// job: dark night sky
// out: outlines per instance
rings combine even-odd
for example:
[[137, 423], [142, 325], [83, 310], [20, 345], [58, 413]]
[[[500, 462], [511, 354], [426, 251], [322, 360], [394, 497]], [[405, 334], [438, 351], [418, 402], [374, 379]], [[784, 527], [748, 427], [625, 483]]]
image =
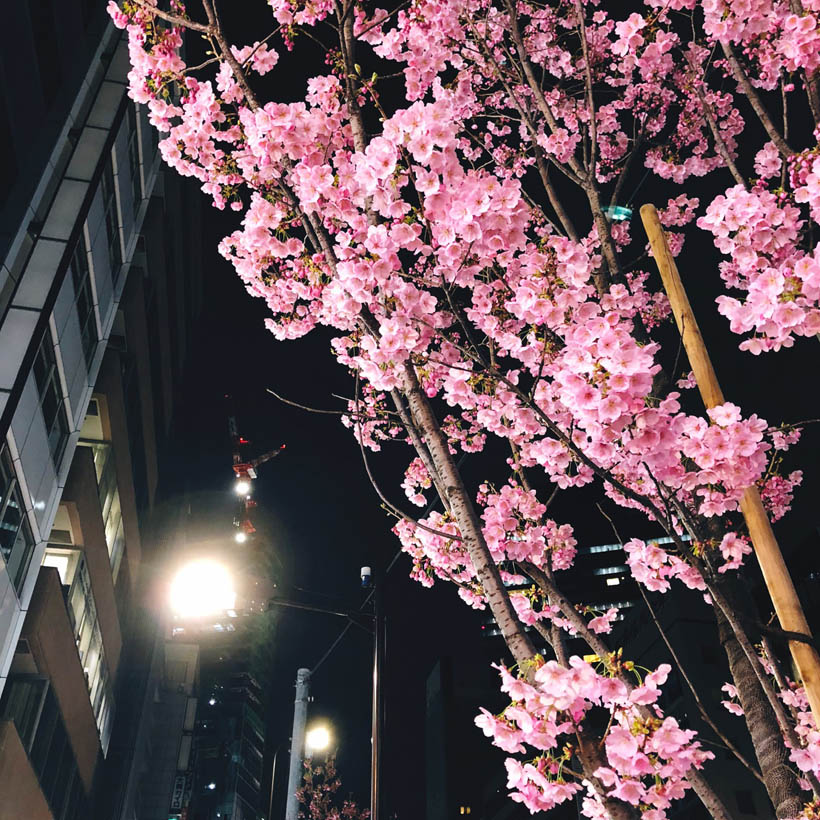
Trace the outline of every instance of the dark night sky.
[[[368, 481], [354, 437], [335, 417], [311, 414], [282, 404], [264, 391], [269, 386], [299, 403], [324, 408], [342, 407], [330, 394], [352, 394], [352, 380], [330, 357], [328, 332], [318, 330], [302, 340], [278, 343], [262, 324], [267, 312], [261, 300], [249, 298], [232, 269], [216, 253], [216, 242], [238, 224], [237, 214], [219, 214], [207, 205], [203, 244], [206, 304], [190, 359], [183, 424], [189, 453], [185, 469], [194, 510], [214, 536], [222, 527], [231, 552], [237, 551], [230, 539], [232, 511], [230, 455], [224, 394], [231, 394], [240, 432], [252, 442], [252, 455], [287, 444], [284, 454], [261, 468], [254, 492], [259, 505], [255, 519], [273, 571], [286, 595], [319, 604], [359, 606], [359, 569], [362, 564], [383, 565], [393, 557], [399, 544], [389, 531], [391, 524]], [[479, 640], [479, 618], [442, 584], [428, 591], [408, 579], [409, 561], [400, 559], [387, 585], [388, 663], [385, 790], [389, 817], [396, 810], [400, 819], [424, 817], [423, 763], [425, 680], [436, 658], [453, 652], [492, 652], [491, 644]], [[816, 360], [817, 342], [801, 339], [793, 350], [756, 358], [737, 350], [737, 342], [713, 304], [719, 288], [714, 247], [702, 237], [689, 241], [679, 264], [727, 397], [774, 423], [817, 417], [817, 373], [806, 372], [806, 360]], [[368, 803], [369, 752], [370, 638], [354, 627], [314, 677], [312, 714], [334, 724], [342, 783], [364, 803]], [[316, 664], [345, 622], [309, 613], [283, 612], [276, 617], [270, 700], [270, 748], [289, 737], [296, 668]], [[796, 510], [779, 531], [788, 551], [816, 526], [816, 477], [810, 474], [818, 459], [818, 434], [810, 427], [801, 448], [810, 483], [798, 492]], [[575, 523], [580, 544], [613, 540], [609, 525], [601, 516], [584, 513], [585, 495], [577, 492], [560, 499], [552, 512], [557, 521]], [[372, 460], [389, 499], [401, 503], [400, 475], [412, 453], [396, 444]], [[305, 77], [323, 71], [321, 62], [309, 73], [290, 56], [271, 74], [292, 79], [275, 93], [277, 100], [300, 97]], [[260, 20], [244, 18], [239, 43], [259, 39], [270, 13], [261, 2]], [[653, 198], [649, 184], [637, 195], [636, 204]], [[674, 361], [677, 344], [670, 326], [670, 357]], [[633, 535], [654, 535], [643, 522]], [[467, 743], [485, 743], [476, 728]], [[469, 480], [478, 476], [471, 461], [466, 468]], [[637, 217], [633, 223], [633, 236], [643, 236]]]

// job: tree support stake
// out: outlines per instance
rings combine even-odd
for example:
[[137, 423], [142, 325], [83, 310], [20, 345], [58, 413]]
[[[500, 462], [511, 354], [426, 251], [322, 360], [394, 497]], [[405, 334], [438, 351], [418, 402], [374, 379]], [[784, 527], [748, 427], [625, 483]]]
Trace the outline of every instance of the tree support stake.
[[[816, 725], [820, 726], [820, 655], [812, 642], [813, 638], [795, 589], [756, 486], [752, 486], [744, 492], [740, 505], [761, 571], [782, 629], [786, 632], [799, 634], [801, 639], [789, 639], [789, 648], [798, 674], [802, 680]], [[707, 410], [725, 402], [712, 364], [683, 285], [654, 204], [644, 204], [640, 210], [641, 218], [701, 395]]]

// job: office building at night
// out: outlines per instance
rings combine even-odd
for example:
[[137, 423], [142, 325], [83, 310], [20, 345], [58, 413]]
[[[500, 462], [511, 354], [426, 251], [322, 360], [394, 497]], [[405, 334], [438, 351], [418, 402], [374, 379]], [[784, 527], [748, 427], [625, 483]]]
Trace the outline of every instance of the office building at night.
[[0, 213], [0, 548], [0, 819], [68, 820], [106, 816], [95, 808], [131, 742], [135, 620], [144, 590], [143, 565], [156, 552], [155, 508], [161, 493], [161, 465], [174, 411], [174, 398], [201, 295], [197, 241], [182, 230], [181, 214], [195, 221], [199, 199], [177, 179], [161, 175], [155, 134], [142, 110], [126, 97], [127, 47], [100, 5], [81, 0], [12, 5], [0, 36], [6, 73], [0, 73], [0, 154], [6, 179]]

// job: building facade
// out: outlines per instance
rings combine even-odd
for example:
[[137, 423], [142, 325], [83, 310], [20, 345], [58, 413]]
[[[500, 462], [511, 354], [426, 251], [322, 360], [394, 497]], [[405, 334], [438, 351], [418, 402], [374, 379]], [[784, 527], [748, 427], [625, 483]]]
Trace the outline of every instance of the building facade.
[[[129, 771], [134, 701], [147, 690], [134, 691], [137, 663], [163, 649], [161, 624], [146, 615], [146, 570], [161, 549], [155, 514], [163, 498], [162, 464], [191, 329], [201, 302], [199, 231], [185, 232], [183, 219], [195, 223], [200, 198], [179, 180], [160, 172], [156, 134], [142, 109], [126, 98], [127, 48], [121, 34], [108, 23], [101, 4], [80, 0], [13, 4], [0, 37], [0, 167], [4, 184], [0, 205], [0, 717], [0, 819], [104, 817], [111, 807], [137, 809], [105, 785], [114, 772]], [[166, 662], [161, 651], [142, 682], [166, 681]], [[178, 743], [191, 716], [192, 679], [184, 696]]]
[[191, 820], [259, 820], [267, 815], [267, 805], [262, 808], [262, 789], [265, 730], [261, 688], [249, 670], [249, 663], [244, 650], [238, 647], [210, 650], [202, 646], [202, 682], [200, 704], [193, 740], [194, 755], [191, 767], [192, 788], [187, 817]]

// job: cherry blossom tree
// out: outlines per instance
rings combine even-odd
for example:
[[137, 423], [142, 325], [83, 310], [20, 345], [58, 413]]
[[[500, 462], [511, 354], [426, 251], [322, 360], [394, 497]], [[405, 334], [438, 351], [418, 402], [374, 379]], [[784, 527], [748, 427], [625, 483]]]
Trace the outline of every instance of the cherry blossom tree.
[[296, 793], [300, 804], [299, 817], [308, 820], [368, 820], [370, 814], [369, 810], [363, 809], [352, 799], [339, 797], [338, 793], [341, 786], [341, 781], [337, 773], [334, 757], [330, 757], [323, 764], [315, 764], [310, 760], [305, 761], [305, 770], [302, 785]]
[[[748, 354], [772, 353], [820, 332], [820, 253], [811, 232], [820, 212], [818, 0], [654, 0], [628, 5], [572, 0], [546, 4], [509, 0], [405, 0], [385, 10], [349, 0], [269, 0], [272, 26], [251, 43], [230, 41], [214, 0], [189, 9], [177, 1], [126, 0], [109, 11], [129, 37], [131, 98], [147, 106], [165, 161], [182, 175], [195, 177], [216, 206], [241, 213], [241, 225], [218, 245], [252, 295], [266, 300], [269, 329], [278, 340], [294, 339], [320, 326], [334, 329], [333, 354], [355, 383], [344, 421], [359, 441], [365, 463], [389, 441], [410, 447], [403, 487], [408, 503], [423, 508], [437, 498], [442, 511], [414, 516], [373, 481], [419, 582], [448, 581], [468, 605], [491, 611], [514, 662], [498, 669], [510, 705], [499, 715], [483, 712], [476, 722], [506, 752], [510, 796], [535, 812], [580, 796], [586, 817], [658, 820], [691, 788], [715, 819], [732, 816], [709, 781], [709, 751], [657, 703], [670, 664], [645, 673], [606, 639], [616, 612], [587, 613], [562, 593], [561, 574], [575, 559], [573, 522], [553, 520], [548, 510], [555, 492], [589, 491], [645, 520], [669, 545], [634, 537], [623, 544], [637, 583], [660, 593], [679, 583], [710, 602], [729, 667], [726, 707], [746, 724], [756, 760], [735, 753], [764, 785], [778, 818], [816, 817], [820, 809], [820, 737], [799, 682], [792, 682], [765, 640], [742, 578], [750, 547], [737, 507], [744, 490], [756, 484], [774, 520], [787, 512], [801, 473], [778, 474], [779, 454], [799, 440], [799, 428], [774, 426], [728, 402], [703, 413], [694, 399], [690, 374], [678, 372], [662, 343], [669, 309], [623, 199], [624, 187], [648, 176], [675, 254], [696, 231], [714, 237], [714, 268], [726, 285], [717, 305]], [[298, 103], [261, 97], [283, 54], [299, 48], [320, 56]], [[458, 453], [474, 453], [488, 472], [476, 495], [458, 468]], [[191, 52], [202, 39], [208, 53], [193, 67], [182, 54], [185, 39]], [[596, 660], [568, 654], [568, 638], [584, 642]], [[548, 657], [536, 651], [527, 626], [551, 647]]]

